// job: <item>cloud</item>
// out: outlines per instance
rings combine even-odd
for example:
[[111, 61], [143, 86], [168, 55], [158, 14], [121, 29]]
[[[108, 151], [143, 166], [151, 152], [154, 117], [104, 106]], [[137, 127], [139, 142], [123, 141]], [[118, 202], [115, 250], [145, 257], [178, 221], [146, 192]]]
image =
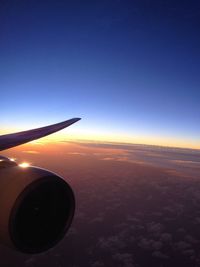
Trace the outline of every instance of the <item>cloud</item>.
[[96, 223], [102, 223], [104, 220], [104, 218], [99, 216], [100, 217], [97, 217], [91, 220], [90, 223], [93, 223], [91, 224]]
[[102, 156], [104, 156], [104, 160], [109, 160], [124, 161], [132, 163], [149, 165], [157, 167], [163, 167], [170, 171], [172, 175], [173, 174], [177, 175], [181, 174], [185, 176], [195, 176], [199, 177], [200, 159], [200, 150], [186, 149], [176, 148], [164, 147], [145, 145], [121, 144], [117, 143], [86, 143], [80, 145], [96, 149], [101, 149]]
[[[113, 260], [114, 260], [121, 263], [120, 266], [129, 267], [133, 267], [135, 266], [133, 260], [133, 255], [129, 253], [117, 253], [112, 256]], [[122, 264], [124, 265], [121, 265]]]
[[101, 159], [102, 160], [108, 161], [112, 160], [116, 160], [116, 158], [110, 157], [106, 157]]
[[172, 242], [172, 235], [169, 233], [162, 233], [160, 236], [160, 240], [165, 243], [169, 243]]
[[88, 153], [78, 152], [68, 152], [67, 154], [71, 155], [75, 155], [86, 156], [87, 154]]
[[32, 267], [30, 266], [35, 266], [36, 260], [34, 257], [32, 257], [28, 258], [25, 262], [25, 266]]
[[148, 240], [148, 239], [143, 237], [143, 239], [142, 237], [138, 244], [139, 247], [145, 250], [151, 250], [152, 248], [152, 241], [154, 240]]
[[148, 226], [147, 224], [148, 232], [153, 234], [156, 235], [156, 236], [160, 234], [163, 229], [164, 228], [162, 224], [157, 222], [152, 222], [148, 224]]
[[163, 260], [170, 259], [168, 258], [170, 257], [165, 254], [159, 251], [154, 251], [152, 254], [152, 256]]
[[91, 266], [92, 267], [104, 267], [105, 266], [103, 262], [97, 261], [96, 261], [92, 263]]
[[118, 235], [114, 235], [116, 236], [111, 236], [107, 238], [103, 237], [99, 238], [99, 240], [98, 244], [100, 248], [106, 251], [116, 251], [116, 250], [125, 248], [126, 244]]
[[183, 251], [189, 248], [191, 248], [191, 244], [187, 242], [183, 241], [179, 241], [179, 242], [174, 243], [174, 248], [179, 251]]
[[40, 152], [39, 151], [31, 150], [26, 150], [28, 151], [23, 151], [23, 153], [34, 154], [40, 154]]

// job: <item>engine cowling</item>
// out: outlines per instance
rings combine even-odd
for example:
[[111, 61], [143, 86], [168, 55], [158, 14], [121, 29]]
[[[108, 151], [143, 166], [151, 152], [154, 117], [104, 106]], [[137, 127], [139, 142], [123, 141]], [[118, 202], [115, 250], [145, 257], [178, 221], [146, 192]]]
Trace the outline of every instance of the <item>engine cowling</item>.
[[44, 252], [58, 243], [64, 236], [71, 224], [74, 215], [75, 207], [75, 201], [73, 192], [69, 184], [60, 177], [53, 173], [43, 169], [32, 167], [22, 168], [15, 163], [1, 157], [0, 172], [0, 242], [10, 247], [25, 253], [37, 253]]

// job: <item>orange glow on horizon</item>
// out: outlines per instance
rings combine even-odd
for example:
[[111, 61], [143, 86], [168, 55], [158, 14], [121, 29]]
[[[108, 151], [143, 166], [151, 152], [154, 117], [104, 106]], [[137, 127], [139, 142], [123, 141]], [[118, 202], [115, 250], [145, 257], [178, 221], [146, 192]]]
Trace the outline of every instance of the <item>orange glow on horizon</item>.
[[[176, 147], [181, 148], [200, 149], [200, 141], [188, 139], [186, 140], [184, 139], [166, 136], [164, 137], [152, 135], [145, 135], [137, 133], [133, 135], [109, 133], [99, 133], [92, 130], [88, 130], [78, 129], [74, 130], [73, 128], [69, 128], [60, 132], [55, 133], [49, 136], [33, 141], [29, 142], [30, 144], [37, 145], [43, 145], [50, 142], [72, 141], [93, 142], [103, 142], [135, 144], [153, 145], [158, 146]], [[22, 129], [11, 129], [4, 131], [0, 130], [0, 134], [4, 134], [26, 130], [27, 128]]]
[[137, 137], [123, 136], [125, 137], [114, 135], [115, 136], [109, 135], [78, 135], [60, 134], [55, 134], [53, 135], [48, 137], [42, 138], [39, 140], [31, 142], [34, 145], [43, 145], [46, 143], [66, 141], [91, 142], [112, 143], [122, 143], [133, 144], [150, 145], [161, 146], [170, 147], [185, 148], [196, 149], [200, 149], [200, 145], [196, 142], [182, 140], [181, 139], [177, 140], [174, 138], [165, 138], [167, 139], [160, 137]]

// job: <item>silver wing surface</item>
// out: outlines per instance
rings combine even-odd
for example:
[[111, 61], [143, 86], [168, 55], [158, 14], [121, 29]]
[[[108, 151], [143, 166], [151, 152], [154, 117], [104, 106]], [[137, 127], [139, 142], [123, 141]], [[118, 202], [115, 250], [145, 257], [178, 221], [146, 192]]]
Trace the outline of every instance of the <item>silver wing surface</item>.
[[26, 131], [15, 133], [3, 135], [0, 136], [0, 151], [10, 148], [29, 142], [40, 138], [51, 134], [63, 129], [80, 120], [80, 118], [73, 118], [59, 123], [48, 126], [43, 127]]

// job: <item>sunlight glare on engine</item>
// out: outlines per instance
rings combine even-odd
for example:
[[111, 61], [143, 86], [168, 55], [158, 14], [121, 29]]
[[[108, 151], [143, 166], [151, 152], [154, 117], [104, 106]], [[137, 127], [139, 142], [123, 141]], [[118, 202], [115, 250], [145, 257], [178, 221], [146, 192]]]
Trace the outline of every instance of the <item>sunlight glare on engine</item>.
[[25, 168], [29, 167], [31, 165], [27, 162], [23, 162], [19, 164], [20, 167]]

